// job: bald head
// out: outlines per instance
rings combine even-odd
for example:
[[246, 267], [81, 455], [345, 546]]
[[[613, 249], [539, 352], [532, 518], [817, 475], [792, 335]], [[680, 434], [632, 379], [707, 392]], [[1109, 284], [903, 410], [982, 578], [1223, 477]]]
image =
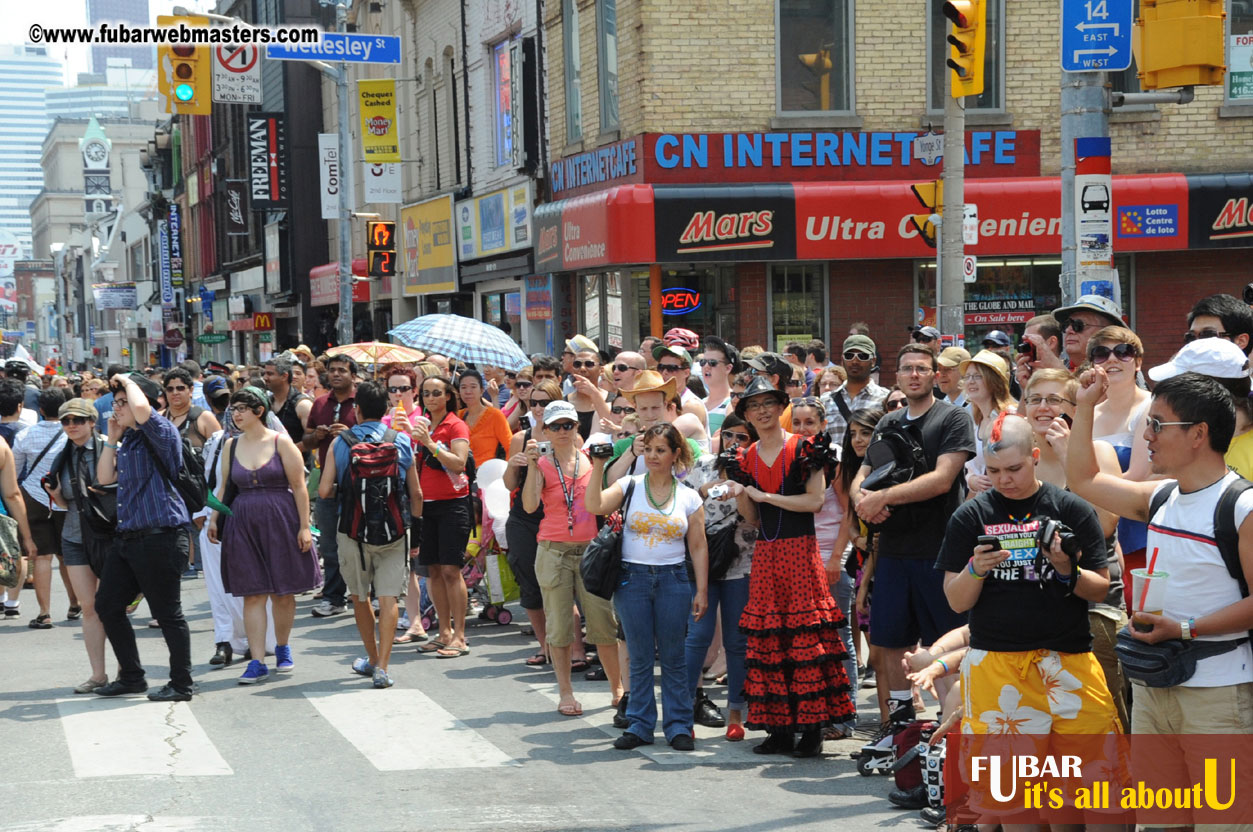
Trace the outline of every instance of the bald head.
[[984, 443], [984, 453], [987, 457], [996, 456], [1013, 449], [1019, 449], [1025, 455], [1031, 455], [1034, 447], [1034, 435], [1029, 423], [1026, 419], [1016, 415], [1002, 415], [994, 424], [988, 438]]
[[638, 374], [648, 368], [644, 356], [638, 352], [622, 351], [616, 356], [611, 368], [611, 374], [614, 384], [619, 391], [634, 388]]
[[617, 354], [614, 362], [625, 364], [637, 370], [642, 370], [647, 368], [644, 356], [636, 352], [624, 351]]

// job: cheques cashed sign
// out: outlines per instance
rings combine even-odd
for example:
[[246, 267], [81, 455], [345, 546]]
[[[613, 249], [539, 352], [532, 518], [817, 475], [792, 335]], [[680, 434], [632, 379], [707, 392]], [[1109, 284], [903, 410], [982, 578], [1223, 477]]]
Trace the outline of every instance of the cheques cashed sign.
[[796, 258], [795, 203], [791, 185], [757, 185], [701, 188], [654, 186], [657, 255], [662, 261], [681, 260], [723, 261], [728, 260], [784, 260]]

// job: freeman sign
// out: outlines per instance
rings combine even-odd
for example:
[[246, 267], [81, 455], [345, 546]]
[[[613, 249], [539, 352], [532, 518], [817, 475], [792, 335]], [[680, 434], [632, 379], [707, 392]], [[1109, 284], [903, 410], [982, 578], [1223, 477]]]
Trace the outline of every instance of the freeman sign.
[[248, 115], [248, 124], [251, 202], [253, 210], [266, 210], [286, 207], [288, 199], [287, 154], [284, 115], [280, 113], [253, 113]]

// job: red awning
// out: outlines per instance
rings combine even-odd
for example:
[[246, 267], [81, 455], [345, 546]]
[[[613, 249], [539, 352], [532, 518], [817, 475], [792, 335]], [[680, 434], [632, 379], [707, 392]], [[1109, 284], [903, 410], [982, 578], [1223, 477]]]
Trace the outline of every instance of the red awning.
[[537, 232], [536, 265], [537, 271], [562, 271], [588, 269], [611, 264], [650, 263], [655, 260], [654, 197], [652, 186], [635, 184], [618, 186], [593, 193], [539, 206], [534, 214]]
[[[332, 262], [310, 269], [310, 301], [312, 307], [339, 304], [339, 262]], [[355, 281], [353, 287], [353, 302], [370, 302], [370, 283], [366, 281]], [[352, 275], [359, 277], [368, 277], [366, 258], [354, 258], [352, 262]]]

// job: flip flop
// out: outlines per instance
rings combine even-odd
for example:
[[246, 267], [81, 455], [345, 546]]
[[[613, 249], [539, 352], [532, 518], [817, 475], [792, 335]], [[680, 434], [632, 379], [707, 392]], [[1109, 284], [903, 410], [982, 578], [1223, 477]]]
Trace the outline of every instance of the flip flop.
[[461, 648], [445, 647], [436, 652], [437, 658], [444, 659], [448, 659], [457, 658], [469, 654], [469, 647]]
[[526, 660], [525, 664], [532, 667], [541, 667], [547, 665], [549, 662], [547, 655], [543, 653], [538, 653]]
[[576, 701], [572, 702], [567, 702], [559, 704], [558, 711], [562, 716], [573, 717], [582, 716], [583, 712], [581, 705]]
[[441, 650], [446, 649], [447, 645], [437, 640], [432, 640], [427, 643], [422, 645], [417, 648], [418, 652], [423, 653], [435, 653]]
[[579, 672], [586, 671], [590, 666], [588, 661], [581, 659], [572, 660], [571, 667], [571, 672]]
[[430, 638], [425, 632], [420, 634], [416, 633], [406, 632], [401, 635], [394, 638], [393, 645], [400, 645], [425, 642]]

